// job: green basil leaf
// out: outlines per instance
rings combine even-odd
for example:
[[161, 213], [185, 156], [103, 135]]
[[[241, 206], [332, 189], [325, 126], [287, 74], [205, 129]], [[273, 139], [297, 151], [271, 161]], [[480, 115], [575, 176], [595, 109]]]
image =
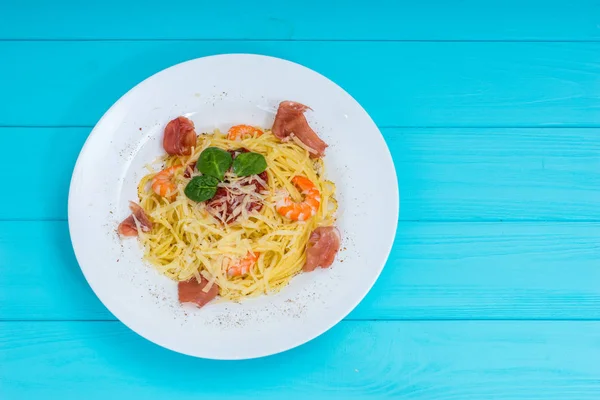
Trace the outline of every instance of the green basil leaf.
[[216, 147], [209, 147], [201, 153], [196, 166], [197, 170], [199, 171], [204, 175], [208, 175], [218, 179], [219, 180], [223, 180], [225, 174], [232, 164], [232, 158], [231, 154], [224, 150]]
[[190, 199], [194, 201], [199, 202], [205, 201], [211, 199], [215, 195], [217, 190], [217, 186], [219, 182], [218, 179], [208, 175], [203, 175], [201, 176], [197, 176], [191, 179], [187, 185], [184, 190], [185, 195]]
[[259, 174], [266, 170], [267, 166], [267, 162], [262, 154], [250, 152], [240, 154], [234, 159], [233, 164], [233, 170], [236, 175], [241, 176], [247, 176]]

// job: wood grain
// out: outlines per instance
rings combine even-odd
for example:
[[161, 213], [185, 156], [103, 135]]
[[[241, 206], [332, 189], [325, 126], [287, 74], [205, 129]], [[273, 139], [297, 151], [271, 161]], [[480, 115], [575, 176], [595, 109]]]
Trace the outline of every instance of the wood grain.
[[[600, 389], [600, 86], [600, 0], [507, 0], [413, 1], [373, 0], [360, 2], [307, 0], [297, 3], [268, 0], [242, 2], [198, 0], [106, 0], [99, 2], [0, 1], [0, 162], [11, 190], [0, 197], [0, 399], [230, 399], [293, 400], [297, 399], [530, 400], [598, 400]], [[72, 252], [66, 220], [68, 183], [77, 154], [95, 122], [119, 97], [141, 80], [175, 63], [202, 56], [233, 52], [266, 54], [299, 62], [333, 79], [359, 101], [379, 125], [394, 157], [401, 193], [401, 219], [391, 258], [374, 288], [347, 319], [317, 339], [289, 352], [261, 359], [236, 362], [215, 362], [178, 355], [144, 340], [116, 321], [89, 289]]]
[[213, 398], [226, 399], [259, 398], [264, 400], [295, 399], [401, 398], [407, 399], [464, 400], [495, 399], [596, 400], [600, 389], [600, 322], [343, 322], [316, 340], [286, 353], [261, 359], [236, 362], [219, 362], [192, 358], [174, 353], [147, 342], [117, 322], [38, 322], [0, 323], [1, 390], [7, 400], [28, 398], [61, 399], [104, 399], [108, 398], [181, 399]]
[[[498, 129], [387, 128], [382, 130], [395, 162], [401, 195], [400, 219], [404, 221], [491, 221], [560, 220], [600, 221], [600, 129]], [[0, 128], [0, 138], [4, 138], [6, 143], [16, 143], [27, 137], [36, 137], [28, 146], [28, 156], [39, 167], [27, 169], [28, 179], [16, 179], [14, 190], [21, 194], [17, 203], [11, 196], [0, 196], [0, 219], [66, 219], [68, 190], [71, 174], [77, 155], [89, 133], [90, 128]], [[22, 153], [8, 151], [4, 156], [7, 167], [22, 163]]]
[[404, 42], [289, 42], [267, 41], [105, 41], [80, 42], [29, 41], [3, 41], [0, 46], [3, 61], [0, 65], [0, 86], [4, 95], [0, 101], [0, 126], [93, 126], [101, 116], [118, 98], [141, 80], [173, 64], [194, 58], [213, 54], [239, 52], [266, 54], [296, 61], [325, 75], [343, 87], [360, 102], [380, 126], [600, 126], [600, 79], [600, 43]]
[[[393, 249], [384, 272], [370, 293], [348, 318], [352, 320], [393, 319], [417, 320], [438, 319], [600, 319], [600, 245], [600, 224], [576, 223], [400, 223]], [[94, 295], [83, 278], [72, 252], [66, 222], [1, 222], [0, 227], [0, 300], [1, 320], [54, 320], [58, 319], [97, 320], [110, 320], [114, 319]]]
[[379, 0], [351, 4], [337, 0], [324, 2], [315, 0], [305, 0], [291, 11], [279, 1], [265, 0], [258, 2], [223, 1], [218, 8], [212, 0], [178, 0], [169, 2], [167, 6], [157, 0], [107, 1], [82, 4], [71, 0], [50, 3], [38, 0], [25, 2], [0, 2], [0, 39], [111, 39], [116, 40], [139, 39], [243, 39], [316, 40], [573, 40], [600, 40], [600, 3], [594, 0], [562, 1], [461, 1], [459, 6], [450, 2], [432, 0], [413, 2], [400, 2], [389, 0]]

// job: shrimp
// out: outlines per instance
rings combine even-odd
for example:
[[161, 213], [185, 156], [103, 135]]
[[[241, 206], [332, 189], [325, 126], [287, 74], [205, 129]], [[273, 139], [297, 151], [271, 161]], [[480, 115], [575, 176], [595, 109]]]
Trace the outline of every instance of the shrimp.
[[279, 214], [295, 221], [304, 221], [313, 216], [315, 216], [319, 208], [321, 200], [320, 192], [313, 183], [307, 178], [303, 176], [296, 176], [292, 179], [292, 183], [299, 189], [304, 196], [304, 200], [301, 202], [294, 202], [292, 198], [288, 195], [277, 202], [276, 209]]
[[227, 272], [230, 277], [235, 277], [248, 274], [250, 270], [254, 265], [258, 259], [260, 253], [254, 252], [249, 252], [245, 257], [234, 262], [229, 265]]
[[176, 165], [165, 169], [158, 173], [153, 177], [151, 185], [154, 192], [159, 195], [163, 197], [174, 197], [174, 195], [177, 190], [177, 186], [174, 180], [175, 173], [183, 166], [180, 165]]
[[246, 136], [257, 137], [262, 136], [264, 132], [261, 129], [253, 127], [249, 125], [237, 125], [230, 128], [228, 132], [227, 139], [232, 140], [242, 139]]

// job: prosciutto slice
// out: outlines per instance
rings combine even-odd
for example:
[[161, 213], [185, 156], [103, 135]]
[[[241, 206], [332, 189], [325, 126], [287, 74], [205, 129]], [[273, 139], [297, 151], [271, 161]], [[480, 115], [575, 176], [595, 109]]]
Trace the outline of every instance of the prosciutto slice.
[[[244, 199], [248, 194], [238, 194], [226, 187], [219, 187], [214, 197], [206, 202], [206, 207], [207, 211], [225, 224], [230, 224], [236, 221], [242, 214], [239, 206], [244, 205]], [[261, 174], [248, 177], [240, 181], [242, 186], [253, 186], [252, 190], [256, 193], [261, 193], [268, 188], [262, 184], [268, 182], [268, 176], [265, 170]], [[245, 203], [245, 208], [248, 213], [255, 211], [260, 212], [263, 207], [263, 203], [257, 199]]]
[[[244, 199], [248, 194], [235, 193], [227, 187], [218, 187], [214, 197], [206, 202], [207, 211], [212, 215], [221, 221], [226, 224], [230, 224], [236, 221], [242, 214], [239, 206], [244, 204]], [[243, 187], [253, 185], [253, 191], [258, 194], [267, 190], [268, 176], [266, 170], [261, 173], [243, 179], [239, 182]], [[255, 211], [260, 212], [263, 207], [263, 203], [257, 199], [245, 203], [245, 208], [248, 213]], [[249, 149], [241, 148], [236, 150], [228, 150], [234, 160], [239, 155], [243, 153], [249, 152]]]
[[302, 271], [309, 272], [314, 270], [318, 267], [327, 268], [331, 266], [340, 247], [341, 237], [338, 229], [332, 226], [327, 227], [318, 227], [312, 232], [307, 245], [307, 258]]
[[132, 214], [120, 223], [118, 227], [118, 233], [123, 236], [131, 237], [134, 236], [138, 236], [138, 231], [137, 226], [135, 220], [137, 219], [141, 229], [144, 232], [149, 232], [152, 228], [152, 224], [148, 217], [144, 211], [139, 205], [134, 202], [129, 202], [129, 206]]
[[199, 308], [202, 307], [214, 299], [219, 294], [219, 287], [214, 283], [207, 292], [203, 290], [209, 282], [202, 276], [200, 284], [195, 277], [194, 277], [187, 281], [178, 283], [178, 295], [180, 303], [195, 303]]
[[310, 109], [309, 107], [299, 103], [291, 101], [282, 101], [279, 106], [272, 129], [273, 134], [281, 140], [286, 141], [291, 140], [295, 137], [303, 144], [311, 154], [311, 157], [320, 157], [324, 155], [325, 150], [328, 146], [324, 141], [320, 139], [314, 131], [309, 125], [304, 115], [305, 111]]
[[166, 152], [171, 155], [191, 155], [192, 148], [196, 143], [196, 137], [195, 128], [193, 122], [187, 118], [181, 116], [174, 119], [168, 123], [164, 130], [163, 145]]
[[197, 162], [193, 162], [189, 164], [184, 172], [184, 177], [186, 178], [190, 178], [192, 174], [193, 174], [196, 167]]

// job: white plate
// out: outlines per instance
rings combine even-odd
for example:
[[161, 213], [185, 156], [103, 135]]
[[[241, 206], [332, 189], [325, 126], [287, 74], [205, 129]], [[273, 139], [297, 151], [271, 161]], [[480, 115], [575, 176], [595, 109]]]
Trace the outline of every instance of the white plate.
[[[223, 359], [244, 359], [269, 355], [295, 347], [320, 335], [341, 320], [358, 304], [375, 282], [387, 259], [395, 234], [399, 209], [398, 188], [394, 166], [388, 149], [378, 129], [369, 116], [349, 94], [322, 75], [292, 62], [264, 56], [237, 54], [207, 57], [188, 61], [160, 72], [137, 85], [113, 105], [100, 120], [88, 138], [79, 156], [71, 181], [68, 218], [71, 237], [76, 256], [87, 281], [104, 305], [123, 323], [148, 340], [175, 351], [204, 358]], [[145, 174], [143, 166], [163, 153], [162, 135], [165, 124], [174, 117], [184, 115], [193, 120], [198, 133], [242, 123], [271, 127], [278, 103], [283, 100], [295, 100], [313, 108], [306, 115], [312, 127], [329, 145], [325, 159], [328, 177], [336, 183], [339, 202], [338, 225], [343, 237], [342, 250], [331, 268], [297, 276], [280, 293], [235, 303], [212, 304], [201, 309], [178, 303], [176, 283], [161, 275], [142, 261], [142, 253], [135, 239], [121, 240], [116, 233], [117, 224], [128, 215], [128, 200], [136, 200], [136, 183]]]

